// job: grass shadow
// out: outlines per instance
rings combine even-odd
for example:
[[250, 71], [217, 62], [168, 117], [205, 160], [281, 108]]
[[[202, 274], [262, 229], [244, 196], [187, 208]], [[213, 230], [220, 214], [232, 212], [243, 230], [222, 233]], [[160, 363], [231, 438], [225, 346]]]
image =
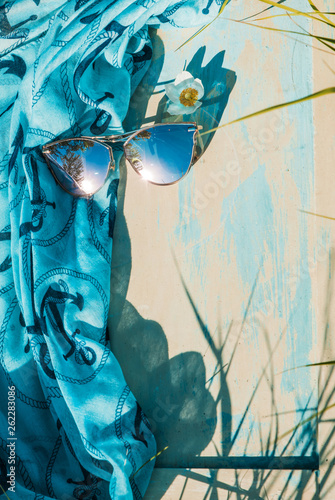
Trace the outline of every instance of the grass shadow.
[[[202, 500], [215, 500], [221, 497], [224, 490], [227, 499], [236, 500], [277, 498], [275, 500], [303, 500], [307, 497], [316, 500], [332, 498], [331, 492], [335, 486], [333, 473], [335, 462], [335, 417], [327, 418], [327, 411], [332, 408], [335, 398], [335, 366], [310, 367], [319, 370], [319, 385], [318, 410], [306, 419], [306, 415], [310, 415], [309, 400], [305, 406], [297, 410], [300, 416], [298, 424], [289, 433], [289, 438], [280, 452], [280, 442], [288, 433], [279, 435], [278, 424], [280, 413], [277, 406], [274, 393], [275, 377], [271, 361], [278, 345], [271, 347], [269, 332], [260, 325], [266, 340], [268, 354], [260, 377], [242, 416], [242, 420], [246, 418], [252, 400], [259, 389], [261, 378], [266, 377], [271, 395], [271, 427], [267, 436], [262, 436], [262, 428], [259, 429], [259, 440], [262, 457], [247, 457], [248, 437], [245, 444], [244, 457], [228, 457], [229, 445], [225, 450], [226, 456], [217, 449], [217, 457], [197, 457], [194, 463], [180, 464], [179, 475], [185, 479], [181, 495], [178, 500], [186, 499], [190, 492], [187, 488], [189, 481], [198, 482], [200, 492], [200, 485], [208, 485]], [[230, 332], [230, 327], [225, 340], [220, 344], [221, 348], [217, 347], [201, 316], [179, 271], [180, 279], [203, 334], [218, 361], [218, 373], [224, 372], [221, 381], [225, 379], [229, 368], [223, 362], [223, 350]], [[329, 333], [331, 326], [330, 316], [332, 297], [332, 277], [329, 278], [324, 317], [324, 330], [322, 354], [322, 361], [327, 357], [327, 352], [330, 348], [331, 340]], [[288, 456], [290, 443], [296, 438], [296, 433], [302, 430], [301, 439], [305, 439], [306, 444], [300, 456]], [[234, 481], [224, 482], [218, 471], [223, 468], [234, 469]], [[319, 450], [315, 448], [314, 431], [317, 424], [319, 431]], [[231, 447], [240, 430], [240, 426], [235, 434], [230, 436], [227, 441]], [[256, 277], [246, 310], [246, 317], [257, 282]], [[200, 468], [209, 469], [209, 474], [203, 472]], [[323, 426], [330, 432], [320, 432]], [[287, 470], [285, 478], [281, 476], [284, 470]], [[334, 271], [334, 265], [332, 265], [331, 276]], [[150, 488], [146, 498], [150, 498]], [[193, 469], [186, 471], [186, 466]], [[320, 474], [319, 464], [322, 468]]]

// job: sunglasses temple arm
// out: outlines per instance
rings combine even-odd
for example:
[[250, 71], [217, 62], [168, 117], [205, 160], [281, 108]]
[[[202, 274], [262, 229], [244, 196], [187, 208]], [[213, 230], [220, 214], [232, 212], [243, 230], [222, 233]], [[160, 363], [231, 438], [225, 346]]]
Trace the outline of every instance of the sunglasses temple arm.
[[[101, 140], [103, 142], [120, 142], [125, 141], [132, 135], [142, 130], [142, 128], [136, 130], [134, 130], [130, 132], [119, 135], [115, 135], [99, 137], [100, 136], [86, 137], [89, 139]], [[196, 125], [198, 130], [202, 130], [204, 126], [200, 125]]]
[[85, 139], [89, 139], [104, 143], [105, 142], [124, 142], [132, 135], [137, 132], [141, 130], [142, 129], [140, 129], [127, 133], [119, 135], [105, 136], [84, 136]]
[[132, 135], [140, 131], [142, 129], [138, 129], [130, 132], [119, 135], [114, 135], [101, 137], [95, 137], [95, 139], [100, 140], [100, 139], [105, 142], [113, 142], [111, 143], [118, 142], [124, 142]]
[[[134, 134], [142, 130], [142, 128], [139, 129], [135, 130], [134, 130], [130, 132], [120, 135], [105, 136], [104, 139], [104, 140], [112, 142], [120, 142], [124, 140], [124, 141], [129, 137]], [[197, 125], [197, 129], [200, 130], [204, 129], [203, 128], [203, 126], [201, 125]]]
[[[85, 136], [89, 139], [94, 139], [103, 142], [124, 142], [132, 135], [142, 130], [142, 128], [136, 130], [134, 130], [130, 132], [119, 135], [103, 136], [104, 137], [94, 136], [93, 137]], [[200, 125], [196, 125], [198, 130], [202, 130], [204, 126]]]

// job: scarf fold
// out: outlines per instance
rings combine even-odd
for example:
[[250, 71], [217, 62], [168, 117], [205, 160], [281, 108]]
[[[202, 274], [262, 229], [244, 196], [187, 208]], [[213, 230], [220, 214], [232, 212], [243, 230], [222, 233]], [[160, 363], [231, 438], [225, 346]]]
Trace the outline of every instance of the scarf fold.
[[182, 0], [176, 3], [169, 0], [17, 0], [4, 2], [0, 7], [0, 271], [0, 380], [2, 397], [0, 401], [0, 492], [14, 499], [141, 499], [146, 491], [154, 464], [156, 446], [149, 422], [134, 397], [110, 348], [106, 332], [108, 310], [113, 231], [116, 209], [119, 173], [117, 168], [105, 186], [90, 199], [76, 199], [64, 192], [54, 181], [41, 154], [41, 146], [56, 138], [121, 133], [130, 98], [149, 66], [152, 52], [148, 29], [149, 24], [173, 28], [203, 24], [218, 11], [221, 0]]

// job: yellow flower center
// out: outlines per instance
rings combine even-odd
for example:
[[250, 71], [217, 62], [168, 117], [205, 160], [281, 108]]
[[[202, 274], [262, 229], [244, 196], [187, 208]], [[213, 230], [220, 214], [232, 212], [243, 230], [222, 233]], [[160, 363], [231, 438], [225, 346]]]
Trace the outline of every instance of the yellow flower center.
[[192, 88], [187, 88], [182, 91], [179, 97], [180, 103], [187, 107], [193, 106], [198, 99], [198, 91]]

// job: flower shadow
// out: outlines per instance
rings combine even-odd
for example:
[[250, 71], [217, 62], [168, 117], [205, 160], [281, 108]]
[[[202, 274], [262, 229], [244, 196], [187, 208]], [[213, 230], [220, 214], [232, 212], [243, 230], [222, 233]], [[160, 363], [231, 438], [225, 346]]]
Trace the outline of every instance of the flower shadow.
[[[195, 78], [199, 78], [204, 86], [205, 90], [204, 96], [201, 100], [203, 104], [194, 113], [187, 115], [171, 116], [167, 111], [168, 100], [165, 94], [160, 101], [155, 119], [155, 123], [161, 123], [175, 121], [194, 121], [198, 124], [203, 126], [204, 131], [217, 127], [219, 124], [237, 79], [235, 72], [222, 66], [224, 61], [225, 51], [218, 52], [210, 61], [210, 62], [203, 67], [203, 62], [205, 57], [206, 47], [202, 46], [197, 51], [185, 69], [192, 74]], [[202, 155], [210, 144], [215, 132], [199, 137], [198, 144], [198, 155]]]

